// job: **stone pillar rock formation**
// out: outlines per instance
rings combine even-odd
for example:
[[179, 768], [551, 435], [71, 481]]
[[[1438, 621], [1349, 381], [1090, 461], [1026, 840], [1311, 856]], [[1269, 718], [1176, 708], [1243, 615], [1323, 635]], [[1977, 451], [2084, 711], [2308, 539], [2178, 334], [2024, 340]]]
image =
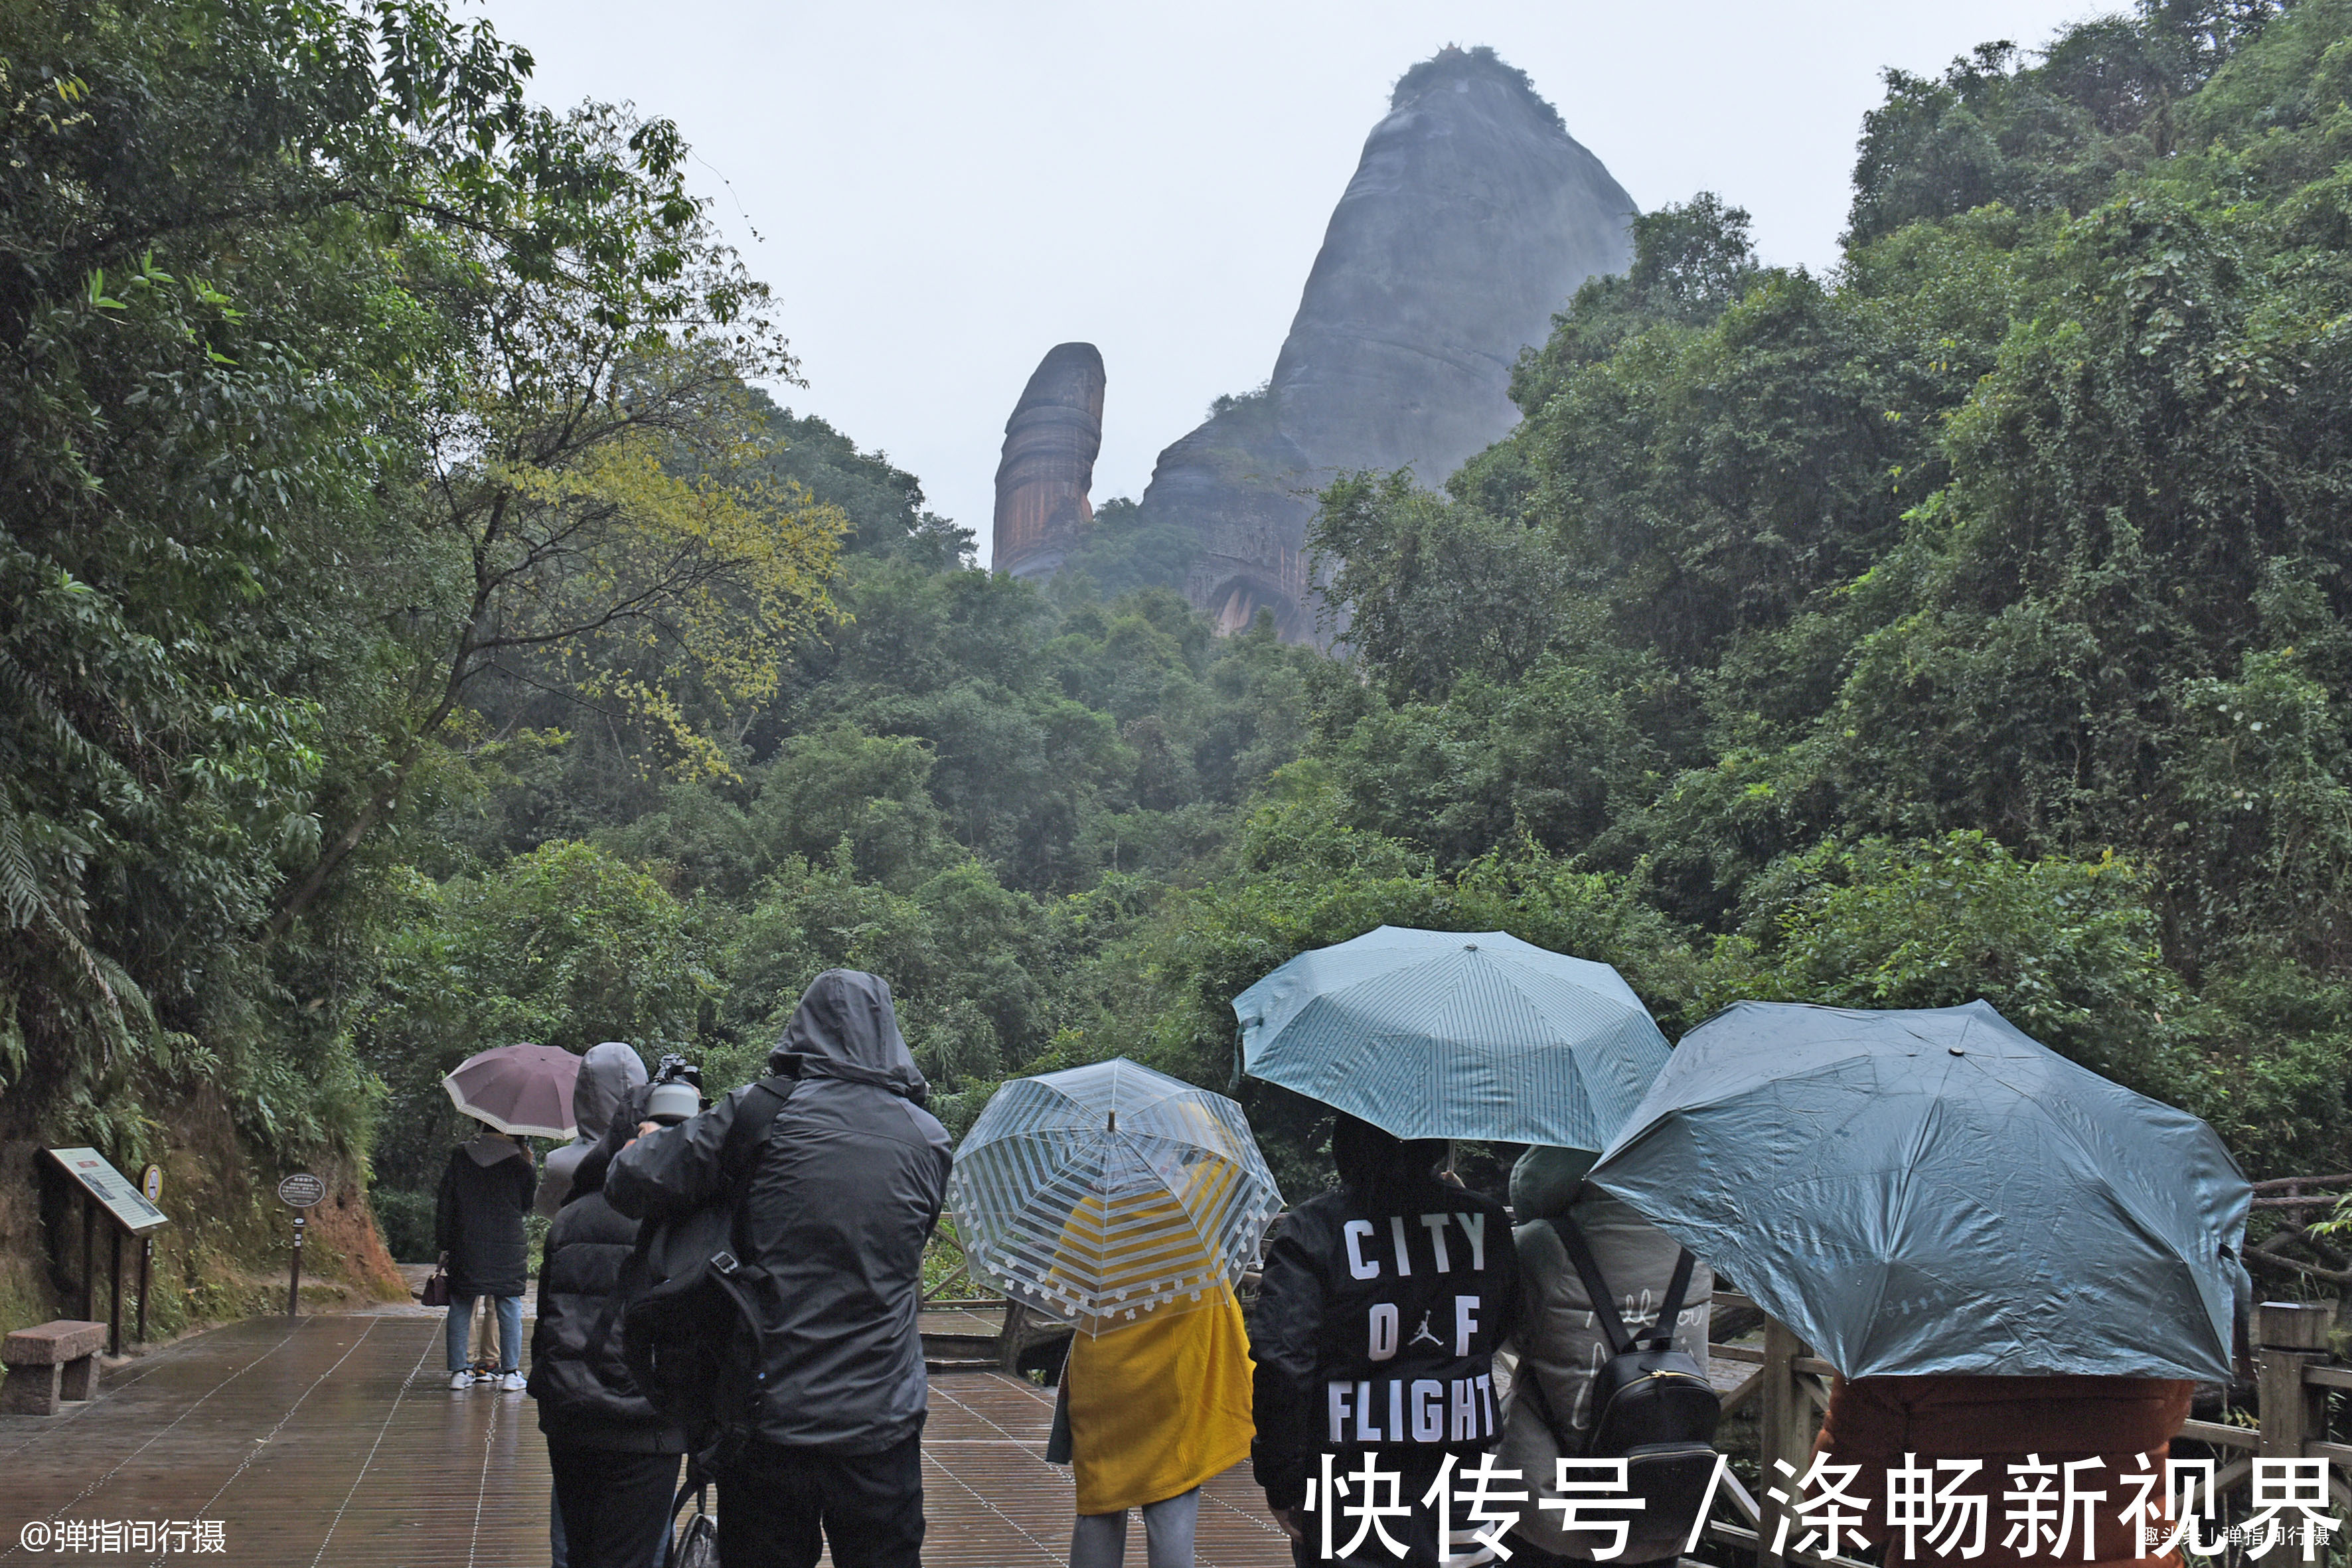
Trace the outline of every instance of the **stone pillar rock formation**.
[[1006, 424], [1002, 459], [997, 472], [992, 563], [994, 570], [1025, 579], [1052, 577], [1093, 521], [1089, 494], [1094, 463], [1100, 447], [1106, 379], [1101, 355], [1091, 343], [1067, 342], [1050, 349], [1034, 372]]
[[1162, 451], [1141, 505], [1146, 521], [1183, 527], [1202, 551], [1185, 586], [1188, 598], [1232, 632], [1266, 608], [1285, 640], [1318, 640], [1317, 601], [1302, 555], [1318, 491], [1346, 469], [1412, 468], [1422, 485], [1439, 487], [1462, 462], [1506, 434], [1519, 417], [1506, 392], [1519, 351], [1548, 337], [1552, 317], [1588, 277], [1629, 266], [1634, 203], [1520, 73], [1488, 50], [1448, 48], [1402, 77], [1330, 219], [1291, 330], [1263, 392], [1223, 401], [1211, 419]]

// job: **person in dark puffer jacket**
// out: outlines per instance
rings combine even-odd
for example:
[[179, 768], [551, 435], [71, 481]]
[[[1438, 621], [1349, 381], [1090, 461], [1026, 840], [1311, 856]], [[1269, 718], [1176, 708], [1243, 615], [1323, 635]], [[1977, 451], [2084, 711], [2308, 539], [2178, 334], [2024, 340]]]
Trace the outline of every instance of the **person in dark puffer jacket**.
[[[620, 1086], [610, 1127], [572, 1172], [572, 1191], [545, 1240], [529, 1391], [537, 1402], [553, 1478], [568, 1568], [643, 1568], [661, 1561], [687, 1433], [661, 1415], [634, 1384], [624, 1360], [617, 1289], [639, 1226], [613, 1208], [603, 1189], [612, 1157], [634, 1139], [646, 1092], [640, 1067], [637, 1087]], [[604, 1091], [584, 1070], [574, 1098]]]

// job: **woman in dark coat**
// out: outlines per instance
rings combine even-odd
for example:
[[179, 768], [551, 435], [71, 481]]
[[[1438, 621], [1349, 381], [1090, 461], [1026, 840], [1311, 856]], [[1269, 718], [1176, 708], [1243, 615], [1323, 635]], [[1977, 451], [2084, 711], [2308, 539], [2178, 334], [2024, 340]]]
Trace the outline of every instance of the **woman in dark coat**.
[[469, 1387], [473, 1380], [467, 1349], [474, 1300], [484, 1296], [492, 1298], [499, 1325], [499, 1379], [509, 1393], [525, 1388], [520, 1368], [521, 1298], [527, 1280], [527, 1244], [523, 1224], [534, 1194], [538, 1176], [529, 1150], [512, 1138], [486, 1127], [480, 1134], [452, 1152], [439, 1187], [436, 1207], [436, 1243], [449, 1274], [450, 1299], [446, 1327], [446, 1359], [453, 1390]]
[[638, 1226], [614, 1209], [602, 1190], [609, 1160], [633, 1136], [647, 1090], [627, 1088], [604, 1141], [582, 1159], [572, 1176], [572, 1191], [545, 1240], [529, 1390], [538, 1404], [566, 1542], [566, 1568], [639, 1568], [660, 1561], [687, 1433], [663, 1417], [635, 1387], [625, 1363], [615, 1296], [624, 1264], [634, 1249]]

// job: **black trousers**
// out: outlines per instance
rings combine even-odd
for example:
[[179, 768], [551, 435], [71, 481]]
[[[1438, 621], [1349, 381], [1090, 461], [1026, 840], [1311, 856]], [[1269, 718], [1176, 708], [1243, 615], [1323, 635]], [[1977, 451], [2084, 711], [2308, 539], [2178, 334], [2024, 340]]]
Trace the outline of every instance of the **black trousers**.
[[812, 1568], [828, 1542], [835, 1568], [919, 1568], [924, 1534], [920, 1428], [903, 1441], [877, 1453], [844, 1456], [822, 1449], [788, 1447], [756, 1442], [719, 1477], [719, 1535], [721, 1568]]
[[680, 1455], [609, 1451], [549, 1442], [549, 1458], [565, 1533], [567, 1568], [645, 1568], [657, 1561], [669, 1528], [669, 1510], [679, 1479]]

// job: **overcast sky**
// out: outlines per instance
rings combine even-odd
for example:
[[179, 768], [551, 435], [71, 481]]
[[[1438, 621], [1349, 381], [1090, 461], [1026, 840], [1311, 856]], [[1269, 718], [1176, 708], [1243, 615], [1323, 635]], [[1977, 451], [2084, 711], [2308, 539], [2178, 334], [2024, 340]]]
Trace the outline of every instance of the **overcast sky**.
[[1882, 66], [1931, 72], [1978, 41], [2003, 37], [2036, 46], [2064, 23], [2119, 6], [2089, 0], [1695, 0], [1651, 5], [1566, 0], [477, 0], [504, 35], [534, 51], [542, 100], [622, 100], [676, 120], [697, 152], [696, 182], [725, 234], [772, 289], [808, 384], [776, 393], [919, 475], [935, 509], [976, 530], [984, 560], [1003, 425], [1034, 364], [1056, 342], [1089, 340], [1102, 350], [1109, 383], [1094, 499], [1140, 494], [1158, 452], [1198, 423], [1214, 395], [1251, 389], [1269, 374], [1327, 222], [1397, 76], [1448, 42], [1489, 45], [1523, 70], [1644, 210], [1708, 188], [1749, 210], [1767, 261], [1821, 268], [1833, 262], [1860, 116], [1879, 99]]

